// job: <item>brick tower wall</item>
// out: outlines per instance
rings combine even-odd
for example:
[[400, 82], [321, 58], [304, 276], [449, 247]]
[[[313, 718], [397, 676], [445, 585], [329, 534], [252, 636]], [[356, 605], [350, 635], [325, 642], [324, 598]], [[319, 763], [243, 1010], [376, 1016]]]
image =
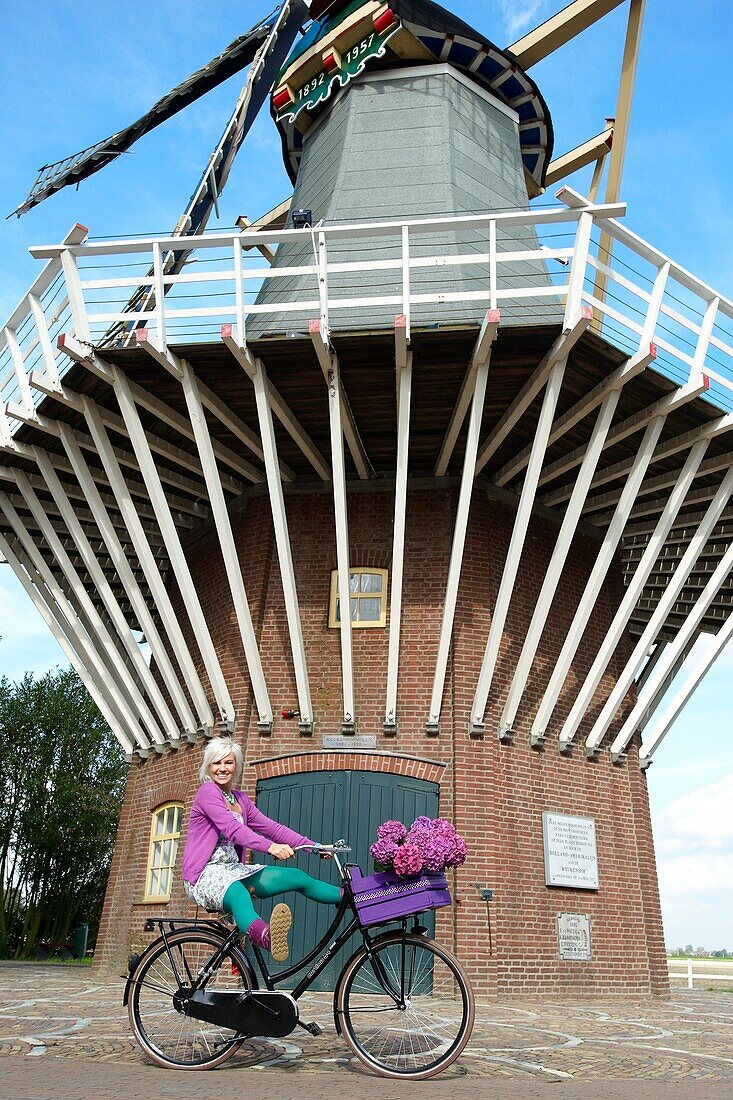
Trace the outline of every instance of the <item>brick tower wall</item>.
[[[329, 577], [336, 564], [331, 498], [326, 492], [295, 492], [287, 496], [288, 518], [316, 723], [313, 737], [300, 736], [296, 722], [276, 719], [271, 737], [260, 735], [223, 566], [214, 540], [203, 538], [188, 550], [188, 557], [237, 711], [236, 730], [248, 761], [270, 761], [245, 770], [242, 785], [254, 798], [257, 778], [277, 774], [340, 768], [397, 772], [440, 782], [440, 814], [452, 819], [469, 844], [469, 859], [454, 877], [455, 908], [438, 913], [437, 936], [456, 950], [468, 968], [479, 996], [664, 993], [667, 974], [645, 774], [637, 766], [638, 744], [630, 746], [627, 766], [614, 766], [604, 751], [596, 762], [585, 759], [581, 744], [616, 679], [609, 671], [601, 682], [571, 756], [560, 755], [553, 743], [623, 594], [619, 564], [611, 570], [573, 665], [541, 752], [529, 746], [529, 727], [595, 558], [598, 543], [584, 534], [577, 537], [561, 580], [510, 744], [496, 739], [498, 721], [557, 533], [551, 521], [535, 516], [529, 530], [481, 739], [468, 737], [470, 710], [511, 531], [513, 510], [475, 486], [438, 738], [426, 736], [425, 728], [437, 650], [457, 497], [455, 488], [411, 487], [408, 497], [397, 737], [383, 736], [388, 634], [386, 628], [353, 631], [357, 731], [377, 736], [377, 751], [365, 754], [323, 753], [322, 735], [341, 731], [340, 633], [328, 627]], [[151, 913], [193, 914], [177, 877], [169, 905], [143, 903], [152, 811], [167, 800], [184, 802], [183, 830], [197, 785], [200, 745], [131, 764], [97, 949], [98, 965], [119, 973], [130, 947], [140, 948], [150, 937], [143, 932], [144, 920]], [[274, 712], [296, 704], [283, 595], [266, 497], [253, 495], [232, 522]], [[594, 817], [596, 828], [600, 890], [578, 890], [545, 886], [542, 811]], [[366, 486], [349, 491], [350, 564], [390, 569], [394, 497], [389, 489]], [[593, 958], [582, 963], [559, 960], [556, 923], [558, 912], [589, 915]], [[492, 887], [490, 944], [486, 907], [474, 883]], [[630, 649], [624, 637], [615, 656], [620, 670]], [[609, 732], [609, 744], [624, 718], [621, 714]]]

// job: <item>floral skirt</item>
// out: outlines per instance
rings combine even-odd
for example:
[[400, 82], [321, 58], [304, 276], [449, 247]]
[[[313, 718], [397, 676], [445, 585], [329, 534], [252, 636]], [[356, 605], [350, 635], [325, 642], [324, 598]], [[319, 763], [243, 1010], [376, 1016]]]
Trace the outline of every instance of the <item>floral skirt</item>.
[[265, 865], [242, 864], [231, 841], [220, 841], [195, 884], [184, 880], [184, 888], [188, 897], [199, 906], [210, 911], [223, 909], [223, 899], [229, 887], [233, 882], [245, 880], [263, 869]]

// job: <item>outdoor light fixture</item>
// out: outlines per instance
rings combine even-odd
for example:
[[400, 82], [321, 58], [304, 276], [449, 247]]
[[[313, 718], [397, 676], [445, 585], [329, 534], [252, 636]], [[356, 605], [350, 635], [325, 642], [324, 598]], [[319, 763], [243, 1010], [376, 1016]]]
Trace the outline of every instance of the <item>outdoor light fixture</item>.
[[483, 884], [477, 883], [473, 884], [479, 893], [481, 900], [486, 904], [489, 945], [489, 954], [493, 955], [493, 949], [490, 904], [494, 898], [494, 890]]
[[293, 227], [297, 229], [308, 228], [312, 227], [312, 210], [308, 209], [299, 209], [292, 212], [291, 219]]

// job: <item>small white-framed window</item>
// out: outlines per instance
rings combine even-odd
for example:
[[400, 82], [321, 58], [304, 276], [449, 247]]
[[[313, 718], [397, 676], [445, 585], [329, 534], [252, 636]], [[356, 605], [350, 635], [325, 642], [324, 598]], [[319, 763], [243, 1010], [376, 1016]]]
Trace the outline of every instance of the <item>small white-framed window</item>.
[[[353, 628], [385, 627], [386, 623], [388, 570], [371, 567], [350, 568], [349, 579], [351, 619]], [[331, 576], [331, 582], [328, 625], [331, 629], [340, 627], [340, 605], [338, 589], [338, 570], [333, 570]]]
[[145, 900], [158, 902], [170, 900], [173, 878], [180, 838], [182, 811], [183, 807], [181, 803], [167, 803], [155, 809], [152, 816], [151, 831], [146, 882]]

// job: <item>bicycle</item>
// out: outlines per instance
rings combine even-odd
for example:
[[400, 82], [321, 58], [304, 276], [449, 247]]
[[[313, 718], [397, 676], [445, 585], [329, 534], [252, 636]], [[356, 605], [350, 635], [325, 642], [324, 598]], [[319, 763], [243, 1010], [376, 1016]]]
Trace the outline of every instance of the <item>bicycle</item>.
[[[150, 1060], [166, 1068], [201, 1070], [220, 1066], [250, 1036], [283, 1037], [300, 1027], [315, 1036], [323, 1033], [320, 1025], [301, 1020], [297, 1002], [341, 947], [358, 932], [363, 941], [340, 972], [333, 995], [334, 1026], [363, 1065], [385, 1077], [421, 1080], [439, 1073], [459, 1057], [470, 1037], [474, 1020], [474, 998], [469, 979], [457, 958], [430, 938], [416, 911], [399, 919], [400, 928], [387, 931], [361, 926], [350, 875], [356, 865], [342, 864], [338, 857], [352, 850], [341, 840], [332, 845], [317, 845], [319, 853], [335, 860], [344, 892], [335, 917], [320, 941], [302, 958], [275, 976], [270, 974], [262, 950], [249, 943], [264, 985], [263, 989], [242, 943], [245, 935], [215, 919], [148, 918], [145, 929], [161, 933], [140, 956], [132, 955], [123, 999], [134, 1034]], [[277, 990], [275, 986], [303, 970], [307, 971], [292, 991]], [[337, 936], [336, 929], [349, 911], [351, 920]]]

